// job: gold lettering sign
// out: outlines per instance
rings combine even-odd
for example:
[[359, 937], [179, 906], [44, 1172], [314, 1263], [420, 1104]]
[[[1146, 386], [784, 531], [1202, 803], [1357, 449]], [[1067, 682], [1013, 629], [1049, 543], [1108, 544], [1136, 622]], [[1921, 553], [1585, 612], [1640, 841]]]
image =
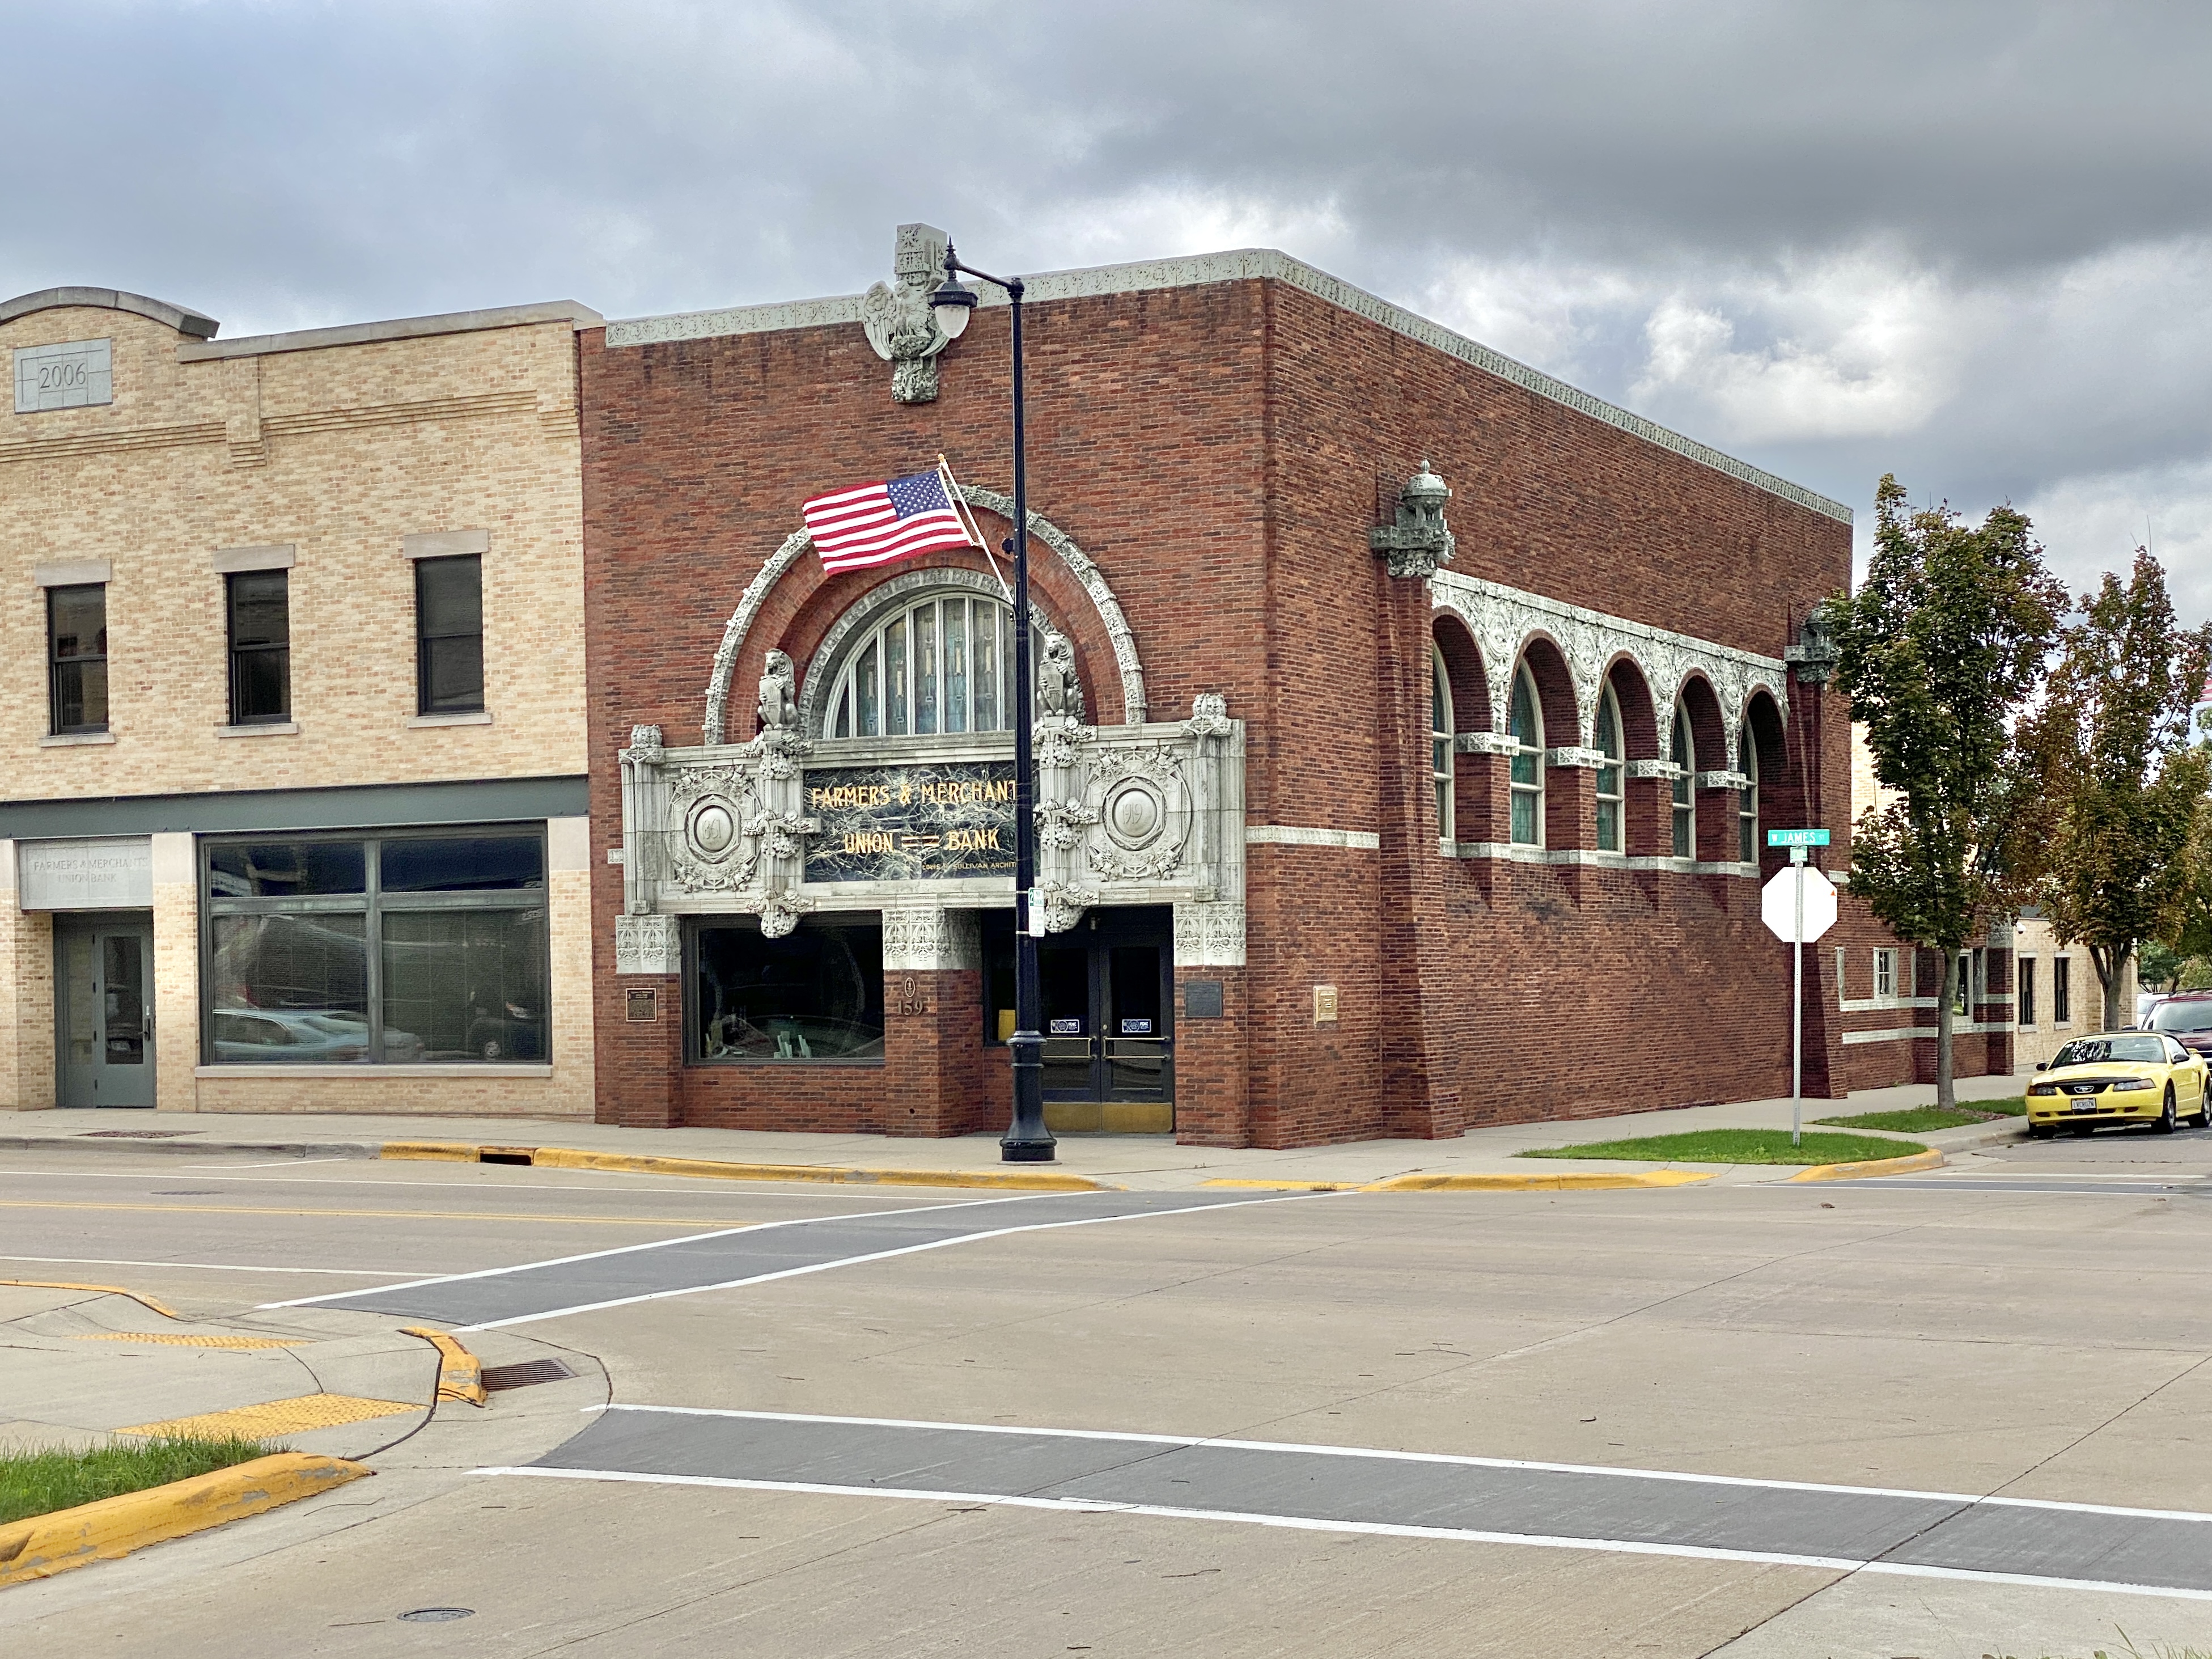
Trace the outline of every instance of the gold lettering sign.
[[821, 832], [808, 838], [805, 879], [813, 882], [1011, 876], [1014, 860], [1015, 777], [1011, 762], [930, 763], [834, 769], [810, 769], [805, 780], [808, 811], [821, 820]]

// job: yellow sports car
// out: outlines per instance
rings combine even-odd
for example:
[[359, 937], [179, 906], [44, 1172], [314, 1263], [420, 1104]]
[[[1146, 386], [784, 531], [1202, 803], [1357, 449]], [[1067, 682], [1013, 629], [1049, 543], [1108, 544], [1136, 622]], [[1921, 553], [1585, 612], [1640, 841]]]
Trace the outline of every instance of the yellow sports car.
[[2100, 1124], [2151, 1124], [2160, 1133], [2172, 1133], [2182, 1115], [2212, 1128], [2212, 1100], [2208, 1100], [2206, 1060], [2166, 1035], [2130, 1030], [2082, 1037], [2066, 1043], [2047, 1065], [2037, 1065], [2038, 1076], [2027, 1091], [2029, 1135], [2041, 1139], [2054, 1134], [2062, 1124], [2084, 1136]]

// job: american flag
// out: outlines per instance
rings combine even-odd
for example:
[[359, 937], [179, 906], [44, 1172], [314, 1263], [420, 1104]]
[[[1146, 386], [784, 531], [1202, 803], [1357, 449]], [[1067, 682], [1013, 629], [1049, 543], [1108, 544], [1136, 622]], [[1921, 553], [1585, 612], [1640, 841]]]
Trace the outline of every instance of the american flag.
[[802, 516], [827, 573], [884, 564], [935, 550], [973, 545], [970, 532], [951, 497], [940, 471], [931, 471], [827, 494], [805, 501]]

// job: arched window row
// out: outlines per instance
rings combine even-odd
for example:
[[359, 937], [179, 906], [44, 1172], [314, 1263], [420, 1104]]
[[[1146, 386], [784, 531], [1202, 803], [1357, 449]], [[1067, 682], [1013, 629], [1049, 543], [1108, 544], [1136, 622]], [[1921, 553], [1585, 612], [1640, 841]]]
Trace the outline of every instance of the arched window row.
[[[1730, 713], [1709, 680], [1693, 671], [1685, 675], [1671, 706], [1656, 711], [1664, 725], [1646, 739], [1657, 749], [1650, 758], [1633, 761], [1615, 674], [1625, 667], [1639, 697], [1650, 696], [1633, 660], [1617, 658], [1601, 681], [1583, 744], [1547, 742], [1546, 704], [1530, 651], [1522, 652], [1504, 679], [1503, 731], [1457, 731], [1451, 662], [1438, 643], [1431, 648], [1431, 764], [1441, 839], [1448, 853], [1466, 848], [1457, 835], [1457, 793], [1449, 754], [1488, 753], [1505, 763], [1504, 848], [1510, 856], [1543, 852], [1547, 843], [1547, 773], [1562, 766], [1591, 771], [1594, 817], [1591, 851], [1627, 858], [1629, 852], [1629, 781], [1638, 777], [1663, 780], [1667, 807], [1661, 858], [1697, 863], [1702, 848], [1709, 861], [1755, 867], [1760, 856], [1760, 759], [1762, 740], [1778, 754], [1783, 732], [1778, 702], [1764, 684], [1743, 691]], [[1556, 686], [1565, 668], [1556, 651], [1547, 653], [1549, 675]], [[1700, 812], [1723, 814], [1704, 842], [1700, 838]], [[1764, 700], [1767, 735], [1756, 730], [1752, 708]], [[1485, 666], [1477, 656], [1472, 670], [1480, 675]], [[1571, 859], [1576, 849], [1555, 849]]]

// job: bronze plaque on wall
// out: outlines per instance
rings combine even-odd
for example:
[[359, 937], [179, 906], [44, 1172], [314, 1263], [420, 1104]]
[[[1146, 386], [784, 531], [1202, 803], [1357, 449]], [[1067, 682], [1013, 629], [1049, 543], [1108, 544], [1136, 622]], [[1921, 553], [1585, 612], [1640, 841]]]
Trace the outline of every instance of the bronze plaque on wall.
[[822, 826], [808, 841], [805, 875], [809, 882], [962, 878], [1010, 875], [1014, 872], [1015, 772], [1012, 761], [901, 764], [807, 770], [804, 811]]

